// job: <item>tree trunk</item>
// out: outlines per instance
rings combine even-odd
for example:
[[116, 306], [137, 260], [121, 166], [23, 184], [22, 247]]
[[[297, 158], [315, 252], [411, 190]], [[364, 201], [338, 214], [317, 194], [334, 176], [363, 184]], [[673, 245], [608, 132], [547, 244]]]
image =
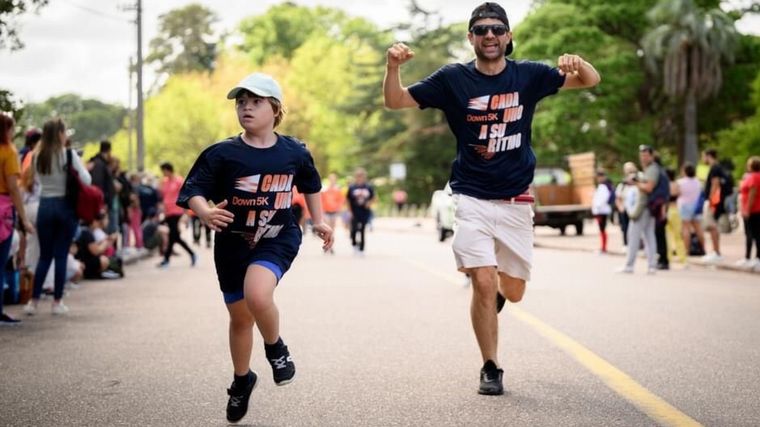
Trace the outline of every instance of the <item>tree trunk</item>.
[[697, 101], [694, 87], [687, 90], [684, 102], [684, 128], [683, 157], [681, 164], [685, 161], [691, 163], [696, 166], [698, 161], [697, 128]]

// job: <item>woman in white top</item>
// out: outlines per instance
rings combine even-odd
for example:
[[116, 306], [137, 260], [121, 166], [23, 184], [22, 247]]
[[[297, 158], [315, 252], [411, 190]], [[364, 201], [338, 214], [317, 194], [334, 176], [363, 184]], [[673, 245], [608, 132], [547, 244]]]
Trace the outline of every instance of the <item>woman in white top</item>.
[[62, 120], [58, 118], [47, 121], [43, 128], [43, 136], [34, 153], [28, 179], [35, 179], [40, 186], [40, 201], [37, 220], [37, 226], [40, 250], [40, 255], [34, 277], [33, 297], [24, 309], [27, 314], [32, 315], [36, 312], [44, 281], [51, 264], [55, 260], [54, 281], [54, 300], [52, 308], [53, 314], [65, 314], [69, 310], [62, 302], [64, 284], [66, 277], [67, 256], [78, 222], [72, 202], [67, 199], [67, 151], [71, 151], [71, 165], [78, 173], [81, 180], [88, 185], [91, 181], [91, 177], [74, 150], [65, 149], [66, 127]]
[[684, 176], [677, 180], [678, 190], [678, 197], [676, 202], [682, 222], [682, 227], [681, 231], [683, 240], [688, 248], [691, 241], [691, 232], [695, 233], [699, 241], [700, 246], [704, 249], [704, 235], [701, 226], [701, 215], [697, 212], [700, 205], [700, 197], [702, 190], [701, 182], [695, 177], [695, 167], [689, 163], [685, 163], [682, 168], [682, 173]]
[[607, 237], [606, 228], [607, 220], [612, 212], [611, 198], [613, 197], [612, 186], [607, 177], [606, 173], [601, 170], [596, 173], [597, 187], [592, 200], [592, 212], [598, 224], [600, 232], [601, 245], [600, 252], [607, 253]]

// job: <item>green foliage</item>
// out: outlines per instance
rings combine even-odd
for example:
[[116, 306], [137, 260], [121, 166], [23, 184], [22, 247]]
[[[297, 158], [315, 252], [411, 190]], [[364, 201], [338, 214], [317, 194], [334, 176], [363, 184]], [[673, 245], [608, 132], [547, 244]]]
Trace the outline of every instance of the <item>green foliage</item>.
[[602, 76], [602, 84], [590, 90], [566, 91], [542, 101], [534, 117], [532, 145], [541, 164], [552, 165], [562, 165], [566, 154], [595, 150], [597, 157], [608, 167], [618, 169], [615, 165], [630, 158], [638, 144], [652, 142], [651, 128], [641, 125], [647, 122], [638, 99], [639, 87], [644, 83], [644, 73], [640, 68], [635, 46], [624, 38], [611, 36], [594, 25], [594, 16], [586, 16], [580, 7], [566, 4], [550, 4], [535, 10], [515, 29], [515, 55], [519, 58], [544, 61], [555, 66], [557, 58], [564, 53], [575, 53], [592, 63]]
[[150, 41], [150, 52], [146, 59], [146, 63], [156, 63], [160, 73], [183, 73], [197, 71], [212, 71], [217, 53], [216, 47], [218, 40], [214, 33], [212, 26], [218, 19], [214, 12], [199, 4], [191, 4], [181, 8], [175, 9], [159, 17], [159, 35]]
[[719, 151], [722, 158], [730, 158], [736, 167], [734, 171], [736, 177], [739, 178], [745, 170], [745, 165], [748, 157], [752, 155], [760, 155], [760, 73], [758, 73], [752, 84], [752, 92], [751, 101], [755, 109], [754, 114], [743, 121], [737, 121], [730, 128], [718, 133], [717, 138], [719, 145]]
[[332, 32], [347, 20], [346, 15], [339, 10], [324, 7], [310, 8], [297, 5], [291, 2], [286, 2], [270, 8], [265, 14], [244, 19], [238, 27], [243, 36], [243, 41], [239, 48], [250, 55], [255, 64], [264, 64], [267, 60], [277, 56], [287, 59], [291, 59], [297, 48], [301, 46], [316, 33], [325, 33]]
[[108, 104], [92, 99], [84, 99], [74, 94], [66, 94], [50, 98], [40, 104], [28, 104], [22, 121], [26, 127], [41, 127], [48, 120], [53, 117], [61, 117], [66, 123], [68, 128], [74, 130], [73, 140], [79, 143], [89, 143], [108, 138], [122, 128], [126, 114], [126, 109], [118, 105]]
[[0, 0], [0, 49], [4, 49], [8, 48], [12, 50], [16, 50], [22, 48], [23, 44], [19, 38], [15, 22], [18, 17], [30, 10], [36, 11], [47, 4], [49, 0]]

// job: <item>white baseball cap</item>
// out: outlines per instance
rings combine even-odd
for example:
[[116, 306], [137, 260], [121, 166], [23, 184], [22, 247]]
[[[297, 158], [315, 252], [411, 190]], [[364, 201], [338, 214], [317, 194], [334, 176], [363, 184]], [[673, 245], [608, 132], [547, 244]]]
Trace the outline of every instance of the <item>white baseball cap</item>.
[[283, 99], [282, 91], [278, 83], [269, 75], [257, 72], [249, 75], [239, 82], [237, 86], [230, 90], [227, 96], [228, 99], [235, 99], [241, 90], [247, 90], [258, 96], [265, 97], [271, 97], [276, 99], [282, 103]]

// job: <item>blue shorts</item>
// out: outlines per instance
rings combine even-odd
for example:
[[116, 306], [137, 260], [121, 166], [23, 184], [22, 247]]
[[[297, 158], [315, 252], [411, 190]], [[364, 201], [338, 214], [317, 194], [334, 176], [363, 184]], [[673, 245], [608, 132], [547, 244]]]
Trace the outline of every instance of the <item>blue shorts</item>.
[[231, 304], [244, 298], [244, 284], [245, 276], [250, 265], [259, 265], [272, 271], [278, 282], [289, 269], [298, 252], [302, 238], [300, 228], [295, 224], [290, 227], [283, 229], [277, 237], [272, 239], [261, 239], [252, 250], [241, 234], [225, 233], [215, 233], [214, 259], [219, 283], [226, 304]]
[[696, 204], [686, 204], [679, 206], [679, 214], [682, 220], [685, 221], [699, 220], [701, 215], [696, 212], [697, 208]]

